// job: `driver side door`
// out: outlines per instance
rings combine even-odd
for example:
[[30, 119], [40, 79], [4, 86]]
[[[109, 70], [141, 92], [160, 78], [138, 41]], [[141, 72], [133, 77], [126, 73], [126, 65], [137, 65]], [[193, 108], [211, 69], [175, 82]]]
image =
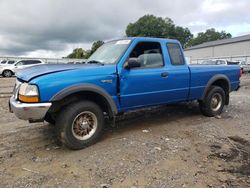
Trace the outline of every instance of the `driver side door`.
[[125, 110], [147, 106], [160, 104], [166, 102], [166, 93], [168, 73], [165, 68], [164, 61], [161, 44], [158, 42], [138, 42], [130, 54], [128, 58], [137, 58], [141, 65], [140, 67], [128, 69], [123, 68], [120, 77], [120, 91], [121, 109]]

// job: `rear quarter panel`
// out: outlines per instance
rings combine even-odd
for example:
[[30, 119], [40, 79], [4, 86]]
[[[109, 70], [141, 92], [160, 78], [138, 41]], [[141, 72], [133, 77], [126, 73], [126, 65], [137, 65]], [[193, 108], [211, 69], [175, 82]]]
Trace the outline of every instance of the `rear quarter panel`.
[[231, 91], [233, 91], [237, 89], [240, 83], [240, 67], [237, 65], [190, 65], [190, 92], [189, 99], [192, 100], [199, 99], [201, 98], [206, 87], [210, 79], [217, 75], [221, 75], [220, 74], [224, 75], [229, 79], [231, 87]]

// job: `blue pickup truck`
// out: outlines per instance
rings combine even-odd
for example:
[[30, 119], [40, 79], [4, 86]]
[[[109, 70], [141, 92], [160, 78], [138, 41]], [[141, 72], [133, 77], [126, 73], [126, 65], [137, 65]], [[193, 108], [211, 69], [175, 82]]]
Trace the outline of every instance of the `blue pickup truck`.
[[88, 60], [87, 64], [77, 65], [62, 64], [58, 65], [41, 65], [25, 69], [18, 73], [13, 95], [10, 99], [10, 111], [15, 113], [18, 118], [32, 122], [42, 121], [46, 120], [52, 124], [55, 124], [59, 140], [68, 147], [72, 149], [80, 149], [95, 143], [102, 135], [105, 125], [104, 120], [107, 118], [113, 122], [118, 115], [128, 111], [155, 106], [186, 101], [198, 101], [202, 114], [210, 117], [215, 116], [221, 113], [224, 106], [229, 104], [229, 94], [239, 88], [241, 72], [239, 65], [213, 65], [209, 66], [195, 65], [187, 65], [180, 43], [176, 40], [152, 38], [136, 37], [110, 41], [101, 46]]

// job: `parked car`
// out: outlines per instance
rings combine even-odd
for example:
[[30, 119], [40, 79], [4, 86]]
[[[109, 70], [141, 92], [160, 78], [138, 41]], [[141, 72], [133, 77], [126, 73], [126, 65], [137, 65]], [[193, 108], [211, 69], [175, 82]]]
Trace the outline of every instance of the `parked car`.
[[0, 66], [0, 75], [2, 75], [4, 77], [10, 77], [16, 74], [16, 72], [22, 69], [32, 66], [42, 64], [44, 64], [45, 63], [41, 60], [21, 60], [16, 62], [14, 61], [10, 61], [6, 62], [10, 64], [7, 64], [3, 65], [5, 66]]
[[246, 61], [239, 61], [239, 66], [240, 64], [241, 70], [244, 72], [242, 73], [250, 72], [250, 62], [247, 63]]
[[10, 99], [10, 111], [15, 113], [18, 118], [32, 122], [42, 121], [45, 120], [56, 126], [57, 135], [61, 142], [71, 149], [80, 149], [95, 143], [100, 139], [106, 125], [104, 119], [114, 122], [116, 117], [124, 112], [161, 105], [195, 100], [199, 102], [201, 112], [206, 116], [212, 117], [221, 114], [224, 106], [229, 104], [229, 96], [230, 92], [235, 91], [239, 88], [241, 72], [238, 65], [215, 66], [191, 65], [186, 64], [183, 51], [180, 43], [176, 40], [152, 38], [135, 37], [107, 42], [98, 49], [88, 60], [86, 64], [43, 65], [29, 68], [18, 72], [16, 84], [13, 95]]
[[239, 64], [239, 61], [231, 61], [224, 59], [210, 59], [206, 60], [204, 60], [204, 61], [200, 63], [203, 65], [235, 65]]

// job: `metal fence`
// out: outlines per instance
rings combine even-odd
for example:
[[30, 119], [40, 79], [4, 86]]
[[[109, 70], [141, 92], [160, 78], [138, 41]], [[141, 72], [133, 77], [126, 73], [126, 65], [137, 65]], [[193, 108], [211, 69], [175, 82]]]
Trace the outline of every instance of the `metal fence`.
[[65, 58], [40, 58], [24, 57], [6, 56], [2, 56], [1, 58], [0, 56], [0, 61], [5, 60], [15, 60], [13, 61], [25, 60], [29, 59], [36, 60], [38, 59], [44, 61], [45, 63], [52, 64], [64, 63], [75, 62], [84, 62], [87, 60], [85, 59], [81, 59]]
[[249, 65], [250, 63], [250, 54], [246, 55], [242, 55], [232, 56], [226, 56], [214, 57], [200, 58], [194, 59], [191, 57], [186, 57], [186, 61], [190, 64], [202, 64], [203, 61], [208, 60], [220, 59], [224, 59], [230, 61], [244, 61], [248, 63]]

